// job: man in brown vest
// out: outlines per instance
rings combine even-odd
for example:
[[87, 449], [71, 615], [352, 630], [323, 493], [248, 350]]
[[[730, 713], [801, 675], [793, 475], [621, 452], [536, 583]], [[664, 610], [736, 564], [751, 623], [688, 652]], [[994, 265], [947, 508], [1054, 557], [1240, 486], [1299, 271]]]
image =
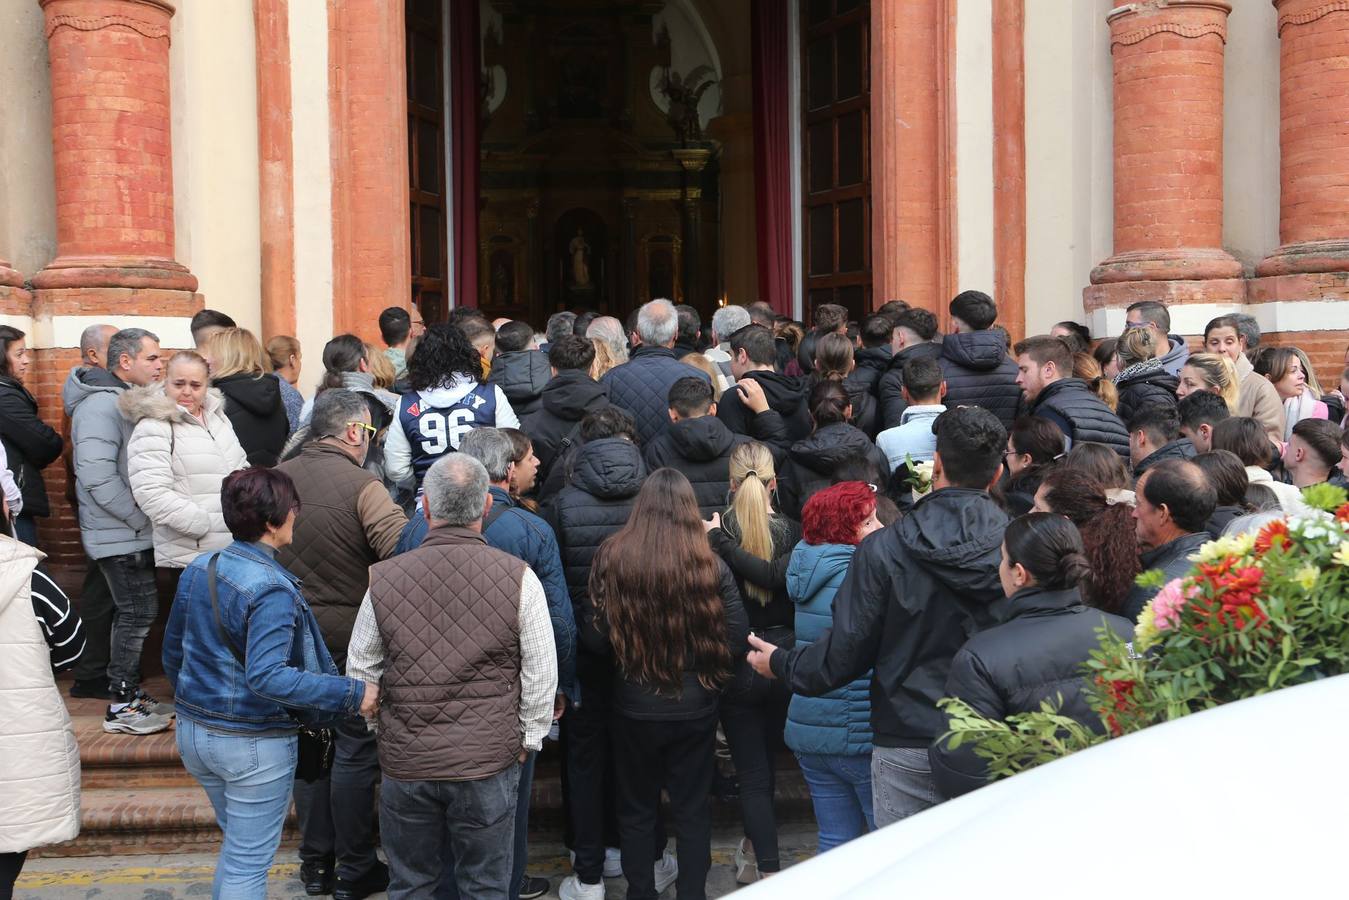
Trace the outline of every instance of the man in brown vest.
[[521, 765], [529, 751], [538, 751], [551, 725], [557, 682], [556, 650], [544, 590], [535, 573], [522, 560], [487, 545], [482, 535], [483, 520], [492, 505], [486, 468], [467, 453], [451, 453], [436, 461], [423, 480], [424, 512], [431, 528], [420, 547], [371, 568], [369, 590], [361, 604], [348, 651], [347, 674], [381, 687], [378, 727], [383, 842], [390, 865], [390, 898], [432, 896], [448, 862], [453, 861], [461, 900], [507, 900], [511, 896], [514, 822]]
[[[368, 585], [370, 565], [393, 554], [406, 519], [378, 479], [363, 467], [373, 436], [369, 408], [363, 395], [344, 389], [329, 389], [316, 398], [310, 422], [310, 438], [299, 454], [276, 467], [294, 480], [303, 508], [295, 523], [293, 542], [279, 551], [276, 559], [302, 580], [301, 591], [320, 624], [324, 639], [338, 666], [344, 666], [351, 630]], [[333, 892], [335, 900], [359, 900], [387, 888], [388, 871], [375, 855], [375, 787], [380, 776], [374, 736], [358, 721], [337, 726], [333, 767], [329, 776], [311, 785], [297, 782], [296, 805], [301, 825], [301, 879], [310, 895]]]

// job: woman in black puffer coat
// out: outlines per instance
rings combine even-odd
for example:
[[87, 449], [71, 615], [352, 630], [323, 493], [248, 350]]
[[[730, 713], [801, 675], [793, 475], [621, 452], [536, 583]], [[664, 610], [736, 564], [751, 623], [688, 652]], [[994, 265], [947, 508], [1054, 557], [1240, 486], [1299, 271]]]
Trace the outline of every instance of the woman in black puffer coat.
[[1156, 356], [1157, 351], [1152, 334], [1147, 328], [1135, 328], [1125, 332], [1116, 345], [1116, 357], [1120, 371], [1114, 380], [1118, 395], [1117, 415], [1127, 427], [1134, 414], [1146, 407], [1162, 404], [1174, 407], [1177, 403], [1176, 390], [1179, 385], [1179, 380], [1164, 369], [1162, 360]]
[[822, 381], [812, 389], [809, 396], [809, 408], [815, 428], [809, 436], [791, 445], [779, 477], [780, 510], [786, 515], [799, 521], [805, 502], [817, 491], [833, 483], [835, 471], [845, 463], [860, 459], [872, 461], [881, 477], [881, 485], [888, 479], [890, 468], [888, 459], [860, 429], [849, 423], [853, 404], [842, 385], [833, 381]]
[[[1127, 620], [1083, 605], [1078, 589], [1090, 569], [1077, 528], [1067, 519], [1054, 513], [1032, 513], [1012, 521], [1005, 531], [999, 575], [1008, 602], [1001, 613], [1002, 623], [970, 638], [954, 657], [945, 686], [945, 695], [963, 701], [986, 718], [1000, 720], [1015, 714], [1038, 710], [1045, 699], [1059, 704], [1059, 712], [1098, 732], [1105, 726], [1082, 694], [1086, 681], [1081, 669], [1099, 643], [1096, 630], [1104, 625], [1124, 640], [1131, 640], [1134, 626]], [[977, 756], [971, 743], [953, 751], [940, 737], [929, 750], [933, 774], [941, 794], [949, 798], [974, 790], [988, 782], [988, 762]]]
[[24, 385], [24, 378], [30, 364], [24, 333], [10, 326], [0, 326], [0, 441], [3, 445], [8, 466], [22, 495], [22, 508], [15, 522], [17, 538], [32, 546], [36, 546], [36, 530], [35, 517], [46, 517], [51, 513], [41, 470], [60, 457], [63, 447], [62, 437], [39, 417], [37, 401]]
[[225, 412], [245, 453], [249, 464], [270, 467], [278, 463], [290, 433], [289, 422], [277, 379], [269, 377], [270, 367], [256, 338], [247, 329], [231, 328], [215, 334], [206, 343], [203, 354], [208, 360], [213, 387], [219, 389], [226, 399]]
[[840, 334], [829, 334], [818, 339], [815, 345], [814, 370], [807, 378], [807, 390], [824, 381], [833, 381], [843, 385], [853, 409], [848, 421], [874, 442], [880, 426], [878, 402], [867, 383], [851, 378], [856, 368], [854, 347], [851, 340]]

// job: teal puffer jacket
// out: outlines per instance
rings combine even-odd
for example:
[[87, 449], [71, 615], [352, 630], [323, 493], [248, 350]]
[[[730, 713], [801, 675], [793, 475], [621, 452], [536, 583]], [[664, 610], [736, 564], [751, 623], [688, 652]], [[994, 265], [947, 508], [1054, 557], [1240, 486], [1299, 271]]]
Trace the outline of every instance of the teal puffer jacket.
[[[867, 755], [872, 749], [869, 693], [871, 676], [870, 672], [844, 686], [819, 697], [791, 696], [785, 738], [787, 746], [797, 753], [841, 755]], [[829, 544], [811, 545], [801, 541], [794, 549], [787, 573], [788, 593], [796, 605], [795, 622], [797, 646], [809, 644], [818, 639], [832, 624], [833, 599], [847, 572], [856, 548], [852, 545]]]

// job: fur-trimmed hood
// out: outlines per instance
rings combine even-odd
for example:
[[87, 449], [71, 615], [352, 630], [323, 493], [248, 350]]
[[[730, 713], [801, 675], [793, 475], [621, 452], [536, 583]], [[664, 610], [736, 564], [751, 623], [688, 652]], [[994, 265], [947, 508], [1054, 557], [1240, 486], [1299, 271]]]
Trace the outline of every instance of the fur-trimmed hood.
[[[164, 386], [160, 381], [144, 387], [136, 387], [125, 391], [118, 397], [117, 406], [122, 415], [134, 425], [143, 419], [150, 418], [172, 423], [189, 424], [197, 422], [188, 412], [166, 396]], [[221, 391], [213, 387], [208, 389], [203, 406], [205, 417], [209, 419], [217, 415], [223, 415], [225, 399]]]

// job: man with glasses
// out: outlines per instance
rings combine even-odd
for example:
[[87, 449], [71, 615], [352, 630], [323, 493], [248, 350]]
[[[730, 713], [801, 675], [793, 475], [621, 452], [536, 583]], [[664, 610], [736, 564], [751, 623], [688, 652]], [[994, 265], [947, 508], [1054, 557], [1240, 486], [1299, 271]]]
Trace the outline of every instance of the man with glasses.
[[[317, 617], [325, 642], [339, 667], [345, 671], [347, 648], [360, 605], [368, 587], [369, 566], [393, 555], [406, 518], [379, 480], [362, 467], [376, 432], [364, 396], [346, 389], [330, 389], [317, 396], [311, 417], [309, 439], [299, 454], [276, 467], [293, 479], [303, 508], [295, 523], [293, 542], [277, 552], [278, 561], [302, 580], [301, 591]], [[329, 777], [310, 785], [297, 782], [296, 801], [303, 834], [300, 847], [301, 878], [309, 895], [332, 893], [340, 900], [358, 900], [387, 888], [387, 868], [375, 857], [375, 788], [380, 776], [375, 739], [358, 720], [336, 728], [335, 760]]]
[[1189, 356], [1189, 350], [1184, 337], [1170, 334], [1171, 320], [1166, 306], [1159, 301], [1149, 300], [1132, 303], [1126, 310], [1126, 331], [1141, 328], [1147, 328], [1152, 334], [1165, 370], [1172, 375], [1178, 377]]

